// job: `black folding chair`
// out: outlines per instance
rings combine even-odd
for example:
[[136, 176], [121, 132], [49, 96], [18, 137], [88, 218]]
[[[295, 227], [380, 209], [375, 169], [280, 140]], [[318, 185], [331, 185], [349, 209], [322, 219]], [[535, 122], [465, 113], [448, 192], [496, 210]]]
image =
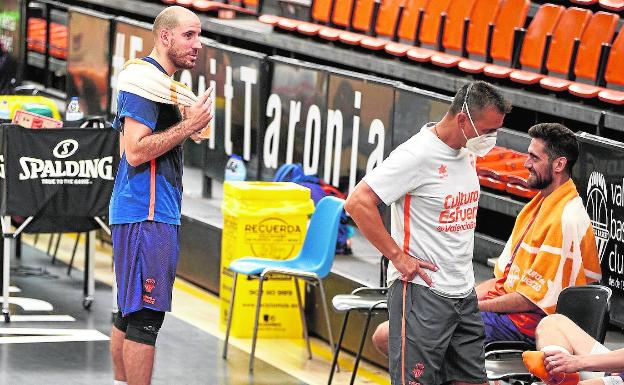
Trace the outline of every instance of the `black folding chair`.
[[346, 312], [343, 322], [339, 338], [334, 353], [329, 377], [327, 385], [331, 385], [336, 367], [341, 346], [346, 330], [350, 312], [354, 311], [366, 314], [366, 319], [355, 360], [354, 367], [351, 378], [350, 385], [354, 384], [362, 352], [367, 336], [368, 329], [372, 315], [383, 312], [387, 313], [387, 297], [386, 274], [388, 263], [388, 259], [382, 255], [380, 266], [380, 286], [375, 288], [363, 287], [354, 290], [351, 294], [339, 295], [334, 296], [332, 300], [332, 304], [335, 310], [341, 312]]
[[[603, 344], [609, 324], [610, 300], [612, 293], [610, 288], [600, 285], [585, 285], [565, 288], [559, 295], [555, 312], [566, 316], [597, 341]], [[542, 381], [527, 372], [521, 357], [522, 352], [526, 350], [535, 350], [535, 346], [523, 342], [511, 341], [496, 341], [485, 346], [486, 369], [488, 380], [518, 381], [528, 383]]]

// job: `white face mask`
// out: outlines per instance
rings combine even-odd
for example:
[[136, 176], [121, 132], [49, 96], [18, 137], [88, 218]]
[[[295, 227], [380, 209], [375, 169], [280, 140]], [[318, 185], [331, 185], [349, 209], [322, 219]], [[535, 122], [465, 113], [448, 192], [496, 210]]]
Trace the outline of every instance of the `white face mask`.
[[466, 93], [466, 97], [463, 106], [469, 119], [474, 131], [477, 135], [476, 137], [468, 139], [463, 130], [461, 130], [463, 134], [467, 141], [465, 147], [470, 151], [476, 155], [482, 157], [489, 153], [496, 144], [497, 132], [495, 131], [491, 133], [480, 135], [479, 134], [469, 112], [467, 103], [466, 101], [469, 89], [468, 89]]

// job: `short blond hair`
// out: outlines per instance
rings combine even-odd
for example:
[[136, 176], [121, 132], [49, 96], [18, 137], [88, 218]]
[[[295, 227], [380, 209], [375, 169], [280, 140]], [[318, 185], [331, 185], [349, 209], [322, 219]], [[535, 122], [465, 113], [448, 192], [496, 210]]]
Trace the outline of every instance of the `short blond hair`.
[[152, 32], [155, 38], [157, 38], [159, 33], [163, 28], [169, 30], [173, 29], [179, 25], [179, 18], [181, 11], [187, 11], [186, 9], [180, 6], [171, 6], [166, 8], [158, 14], [153, 24]]

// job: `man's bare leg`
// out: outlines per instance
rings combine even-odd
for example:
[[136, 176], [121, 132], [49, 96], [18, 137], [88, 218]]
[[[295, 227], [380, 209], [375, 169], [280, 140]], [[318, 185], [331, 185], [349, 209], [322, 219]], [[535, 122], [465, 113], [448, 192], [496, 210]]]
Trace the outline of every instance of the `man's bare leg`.
[[565, 348], [571, 354], [575, 355], [586, 354], [590, 354], [596, 342], [596, 341], [572, 321], [563, 315], [558, 314], [554, 314], [544, 318], [539, 324], [536, 330], [536, 339], [537, 349], [540, 350], [545, 347], [554, 345]]
[[378, 351], [386, 357], [388, 357], [388, 349], [389, 327], [389, 321], [384, 321], [383, 323], [379, 324], [374, 333], [371, 339], [372, 339], [373, 344]]
[[123, 359], [123, 350], [125, 335], [125, 333], [117, 328], [118, 327], [113, 326], [111, 332], [111, 336], [110, 349], [112, 360], [113, 366], [114, 380], [121, 381], [126, 381], [126, 376], [124, 364]]
[[123, 347], [123, 354], [126, 376], [128, 385], [150, 385], [152, 373], [155, 351], [155, 346], [144, 344], [128, 340], [125, 339]]

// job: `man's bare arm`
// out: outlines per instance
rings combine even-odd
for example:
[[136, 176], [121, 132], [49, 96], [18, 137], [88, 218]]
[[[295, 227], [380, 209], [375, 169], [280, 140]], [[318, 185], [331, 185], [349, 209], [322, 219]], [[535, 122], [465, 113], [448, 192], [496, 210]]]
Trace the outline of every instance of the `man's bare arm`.
[[145, 125], [129, 117], [124, 117], [124, 126], [123, 143], [127, 161], [131, 166], [135, 167], [156, 158], [178, 145], [184, 140], [195, 133], [203, 129], [212, 120], [211, 109], [211, 101], [210, 96], [213, 88], [209, 88], [204, 94], [200, 96], [194, 104], [187, 109], [185, 107], [185, 119], [179, 123], [163, 131], [154, 134], [151, 129]]
[[385, 228], [377, 207], [381, 202], [380, 198], [376, 194], [366, 182], [360, 181], [354, 190], [349, 196], [345, 205], [345, 209], [351, 216], [364, 236], [384, 255], [390, 259], [395, 267], [402, 275], [402, 279], [408, 281], [413, 280], [416, 275], [420, 276], [429, 286], [433, 285], [431, 279], [424, 270], [425, 269], [436, 271], [436, 267], [433, 264], [413, 258], [408, 254], [403, 252]]
[[496, 282], [496, 278], [492, 278], [483, 282], [476, 286], [476, 288], [475, 288], [478, 300], [481, 301], [484, 299], [488, 292], [494, 288]]
[[151, 129], [143, 124], [129, 117], [125, 117], [124, 128], [124, 142], [127, 162], [132, 166], [135, 167], [158, 157], [179, 144], [195, 132], [189, 121], [185, 120], [163, 131], [153, 134]]
[[385, 228], [377, 206], [381, 203], [380, 199], [367, 183], [361, 181], [350, 194], [345, 204], [345, 209], [350, 215], [357, 225], [362, 234], [385, 256], [392, 260], [401, 254], [401, 250]]
[[525, 297], [518, 293], [509, 293], [492, 299], [484, 300], [479, 301], [479, 307], [480, 311], [484, 311], [500, 313], [538, 312], [542, 312], [542, 310], [537, 306]]

